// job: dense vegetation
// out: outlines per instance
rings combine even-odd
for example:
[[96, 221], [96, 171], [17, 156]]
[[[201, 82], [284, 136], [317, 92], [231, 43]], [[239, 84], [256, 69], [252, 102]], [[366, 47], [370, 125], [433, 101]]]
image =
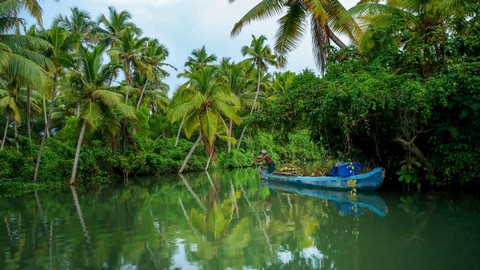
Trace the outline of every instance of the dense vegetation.
[[[320, 77], [308, 69], [299, 74], [288, 72], [271, 73], [269, 67], [285, 64], [285, 55], [296, 41], [283, 34], [276, 42], [275, 50], [270, 49], [264, 36], [253, 36], [252, 43], [239, 49], [246, 59], [238, 64], [227, 58], [219, 60], [204, 48], [194, 49], [180, 74], [187, 81], [168, 98], [169, 87], [161, 81], [169, 75], [168, 49], [157, 40], [142, 36], [142, 32], [131, 20], [129, 12], [110, 9], [110, 13], [92, 21], [90, 14], [72, 7], [70, 17], [59, 15], [49, 29], [33, 27], [24, 33], [20, 31], [18, 11], [25, 9], [39, 20], [39, 11], [23, 1], [0, 1], [0, 123], [2, 134], [0, 152], [0, 191], [10, 191], [34, 180], [38, 189], [45, 183], [80, 183], [84, 185], [98, 185], [133, 176], [163, 174], [186, 170], [203, 170], [212, 165], [225, 168], [251, 166], [253, 154], [266, 147], [276, 160], [284, 162], [332, 157], [347, 160], [359, 160], [373, 166], [384, 166], [389, 173], [389, 183], [397, 181], [418, 186], [423, 183], [435, 186], [476, 185], [480, 170], [476, 163], [480, 158], [479, 126], [480, 98], [480, 4], [468, 1], [405, 1], [383, 4], [362, 2], [348, 11], [336, 14], [333, 25], [349, 30], [354, 46], [329, 46], [327, 41], [318, 42], [316, 55], [325, 73]], [[303, 12], [287, 14], [280, 29], [284, 29], [290, 16], [310, 17], [315, 23], [322, 15], [312, 4], [295, 6]], [[357, 17], [370, 21], [360, 37], [355, 21]], [[240, 31], [242, 23], [249, 23], [256, 14], [250, 13], [233, 30]]]

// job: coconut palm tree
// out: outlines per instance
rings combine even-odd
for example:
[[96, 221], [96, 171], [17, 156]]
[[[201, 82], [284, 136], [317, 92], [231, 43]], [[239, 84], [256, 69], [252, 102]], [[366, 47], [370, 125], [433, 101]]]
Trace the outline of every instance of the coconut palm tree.
[[[53, 26], [50, 30], [41, 31], [38, 35], [50, 43], [52, 47], [44, 53], [52, 61], [55, 68], [51, 72], [51, 86], [48, 92], [43, 97], [45, 103], [45, 98], [50, 96], [50, 105], [47, 113], [45, 113], [45, 122], [44, 135], [41, 140], [38, 152], [34, 176], [34, 182], [37, 179], [45, 141], [49, 135], [50, 125], [54, 108], [55, 100], [57, 93], [58, 80], [63, 76], [65, 68], [73, 68], [74, 64], [74, 60], [69, 51], [71, 51], [74, 44], [71, 41], [68, 31], [62, 28]], [[45, 105], [43, 110], [47, 110]]]
[[[0, 78], [4, 92], [0, 106], [6, 109], [6, 117], [7, 127], [4, 131], [1, 148], [3, 148], [7, 134], [8, 124], [10, 120], [10, 116], [14, 115], [15, 123], [15, 134], [17, 125], [21, 120], [21, 115], [19, 103], [19, 97], [23, 95], [20, 92], [23, 86], [41, 89], [47, 79], [46, 70], [52, 69], [52, 63], [38, 51], [52, 46], [49, 43], [37, 37], [27, 35], [11, 34], [7, 32], [12, 28], [17, 17], [11, 17], [10, 11], [14, 13], [16, 6], [12, 1], [0, 2]], [[13, 4], [13, 8], [11, 9], [7, 3]]]
[[[272, 0], [262, 0], [245, 14], [234, 26], [231, 32], [232, 37], [238, 35], [244, 27], [254, 21], [269, 18], [277, 15], [284, 14], [278, 21], [279, 27], [276, 33], [275, 50], [279, 56], [279, 65], [283, 67], [286, 63], [287, 54], [296, 48], [307, 31], [310, 24], [313, 48], [313, 55], [316, 61], [317, 66], [323, 71], [325, 67], [325, 61], [331, 41], [340, 48], [345, 48], [346, 46], [336, 34], [345, 34], [355, 45], [362, 31], [357, 24], [352, 18], [348, 19], [343, 19], [341, 23], [338, 22], [345, 14], [346, 10], [339, 0], [327, 0], [323, 1], [305, 0], [282, 1]], [[229, 2], [235, 2], [235, 0], [229, 0]]]
[[114, 7], [110, 6], [109, 9], [109, 17], [107, 18], [104, 14], [100, 15], [96, 22], [100, 26], [97, 33], [103, 41], [105, 45], [115, 47], [119, 43], [125, 33], [126, 29], [128, 29], [136, 35], [141, 35], [142, 33], [141, 29], [137, 27], [134, 23], [129, 21], [131, 19], [131, 15], [128, 11], [124, 11], [118, 12]]
[[[196, 70], [191, 74], [190, 81], [188, 88], [183, 89], [183, 103], [178, 104], [170, 110], [167, 116], [172, 123], [176, 122], [186, 115], [183, 127], [184, 132], [189, 139], [195, 131], [200, 130], [200, 137], [203, 142], [205, 153], [210, 157], [215, 157], [215, 148], [214, 148], [216, 137], [227, 140], [231, 139], [227, 135], [227, 129], [224, 117], [232, 120], [239, 124], [241, 120], [237, 113], [239, 106], [239, 100], [234, 96], [216, 80], [217, 74], [217, 68], [212, 66], [206, 66]], [[182, 167], [179, 173], [182, 172], [185, 166]], [[184, 164], [189, 161], [186, 157]]]
[[[256, 107], [256, 105], [261, 86], [261, 81], [263, 72], [268, 70], [268, 65], [277, 65], [277, 58], [272, 52], [272, 51], [268, 45], [265, 45], [267, 38], [262, 35], [257, 38], [255, 35], [252, 35], [252, 40], [250, 46], [242, 46], [241, 51], [243, 56], [249, 56], [243, 62], [250, 64], [252, 68], [256, 68], [257, 76], [257, 85], [255, 95], [252, 106], [250, 112], [250, 116]], [[247, 126], [245, 126], [240, 137], [237, 147], [239, 149]]]
[[[248, 74], [248, 67], [244, 64], [232, 62], [230, 58], [222, 58], [218, 66], [219, 79], [222, 84], [230, 93], [238, 98], [240, 102], [240, 108], [239, 113], [249, 109], [254, 98], [249, 94], [254, 91], [250, 91], [251, 85], [249, 82], [247, 74]], [[234, 121], [229, 118], [229, 125], [228, 134], [230, 137], [234, 137], [233, 132], [234, 125]], [[230, 153], [231, 149], [231, 142], [227, 141], [228, 152]]]
[[102, 122], [103, 117], [107, 116], [111, 119], [113, 117], [135, 119], [133, 108], [121, 102], [122, 96], [110, 90], [108, 83], [113, 75], [111, 65], [102, 65], [102, 55], [105, 50], [105, 46], [97, 46], [91, 51], [83, 47], [80, 48], [79, 60], [81, 69], [73, 71], [71, 82], [73, 88], [78, 90], [78, 95], [80, 98], [80, 106], [81, 112], [80, 116], [81, 128], [78, 139], [77, 144], [70, 182], [71, 186], [76, 183], [76, 175], [80, 152], [82, 143], [87, 127], [94, 129], [98, 127]]
[[[187, 101], [183, 100], [187, 95], [181, 91], [183, 91], [188, 88], [192, 74], [192, 73], [201, 68], [207, 66], [211, 65], [217, 60], [217, 56], [213, 54], [208, 54], [204, 45], [202, 48], [193, 50], [187, 61], [184, 63], [185, 67], [184, 72], [177, 74], [177, 78], [186, 78], [187, 80], [183, 85], [176, 90], [173, 97], [173, 101], [172, 105], [176, 106], [176, 104], [182, 104]], [[175, 145], [179, 144], [178, 143], [185, 118], [187, 116], [186, 111], [182, 118], [179, 128]]]
[[148, 70], [148, 66], [143, 62], [142, 55], [142, 51], [145, 47], [148, 41], [148, 38], [139, 38], [130, 28], [126, 28], [123, 35], [122, 39], [113, 47], [107, 52], [115, 62], [121, 63], [127, 84], [127, 90], [125, 94], [125, 103], [128, 103], [129, 99], [129, 89], [134, 86], [133, 83], [133, 74], [134, 70], [141, 72]]
[[165, 62], [166, 58], [168, 57], [169, 53], [168, 49], [156, 39], [150, 39], [146, 44], [143, 50], [142, 55], [142, 60], [145, 64], [145, 68], [142, 72], [137, 72], [144, 80], [142, 90], [139, 97], [137, 101], [136, 109], [138, 110], [142, 101], [145, 92], [148, 85], [150, 81], [152, 86], [158, 86], [158, 88], [167, 93], [169, 89], [167, 85], [161, 82], [162, 79], [171, 75], [162, 67], [167, 66], [175, 69], [175, 67]]
[[98, 31], [97, 30], [98, 28], [94, 21], [92, 21], [90, 15], [87, 11], [75, 7], [70, 9], [71, 13], [70, 17], [64, 16], [60, 14], [55, 17], [53, 21], [53, 26], [61, 27], [67, 30], [70, 34], [70, 38], [75, 45], [75, 50], [78, 54], [81, 46], [91, 45], [89, 44], [96, 39], [95, 35]]

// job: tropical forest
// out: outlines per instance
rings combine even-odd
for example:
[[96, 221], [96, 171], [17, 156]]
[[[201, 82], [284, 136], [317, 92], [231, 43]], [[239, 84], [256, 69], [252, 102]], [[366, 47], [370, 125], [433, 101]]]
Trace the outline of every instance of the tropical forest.
[[[139, 1], [55, 0], [0, 0], [0, 270], [58, 269], [147, 270], [322, 269], [337, 270], [408, 269], [479, 269], [480, 217], [480, 98], [480, 0], [173, 0]], [[304, 43], [312, 44], [300, 57], [294, 57]], [[226, 45], [220, 36], [233, 40], [238, 47]]]
[[[239, 61], [209, 53], [208, 47], [193, 48], [184, 65], [175, 67], [169, 63], [169, 49], [158, 39], [144, 36], [128, 10], [118, 10], [112, 6], [106, 14], [92, 14], [73, 6], [68, 14], [58, 14], [51, 25], [42, 25], [42, 3], [38, 1], [1, 0], [0, 9], [0, 192], [7, 195], [73, 185], [88, 189], [132, 181], [138, 178], [197, 171], [251, 167], [255, 157], [265, 148], [277, 163], [298, 166], [314, 161], [325, 166], [337, 160], [362, 162], [370, 167], [383, 167], [386, 172], [384, 187], [413, 190], [478, 187], [480, 145], [480, 2], [464, 0], [440, 0], [360, 1], [350, 9], [343, 8], [341, 1], [259, 1], [231, 27], [232, 39], [247, 25], [280, 14], [275, 40], [269, 40], [263, 35], [252, 35], [250, 43], [238, 48], [244, 58]], [[318, 70], [288, 71], [288, 56], [300, 42], [313, 42], [312, 56]], [[174, 89], [164, 82], [174, 70], [184, 83]], [[312, 35], [312, 41], [302, 39], [306, 31]], [[35, 19], [33, 24], [22, 16]]]

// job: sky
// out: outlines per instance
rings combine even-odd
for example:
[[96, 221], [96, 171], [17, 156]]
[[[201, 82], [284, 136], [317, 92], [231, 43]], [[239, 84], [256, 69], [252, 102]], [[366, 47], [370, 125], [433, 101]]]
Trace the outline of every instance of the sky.
[[[218, 60], [224, 57], [229, 57], [237, 63], [244, 59], [241, 54], [241, 46], [250, 45], [253, 35], [258, 36], [263, 35], [267, 37], [267, 43], [272, 49], [274, 45], [274, 37], [278, 26], [277, 21], [280, 16], [260, 21], [256, 21], [244, 27], [239, 35], [231, 37], [230, 32], [236, 22], [261, 0], [237, 0], [230, 4], [228, 0], [77, 0], [73, 1], [65, 0], [56, 1], [50, 0], [39, 1], [43, 9], [43, 24], [45, 28], [50, 28], [53, 18], [60, 14], [67, 17], [71, 15], [70, 8], [77, 7], [88, 12], [94, 21], [103, 13], [108, 18], [109, 6], [115, 7], [118, 12], [126, 9], [132, 16], [131, 21], [143, 30], [143, 37], [157, 38], [161, 44], [165, 45], [170, 53], [165, 62], [176, 67], [177, 71], [166, 67], [167, 71], [172, 75], [164, 80], [170, 87], [170, 95], [184, 80], [176, 77], [177, 73], [184, 71], [184, 65], [193, 50], [198, 49], [205, 45], [207, 53], [216, 55]], [[311, 42], [311, 36], [307, 34], [297, 48], [288, 55], [288, 65], [283, 69], [295, 72], [300, 72], [305, 69], [310, 69], [318, 73], [313, 60]], [[358, 0], [339, 0], [347, 9], [354, 5]]]

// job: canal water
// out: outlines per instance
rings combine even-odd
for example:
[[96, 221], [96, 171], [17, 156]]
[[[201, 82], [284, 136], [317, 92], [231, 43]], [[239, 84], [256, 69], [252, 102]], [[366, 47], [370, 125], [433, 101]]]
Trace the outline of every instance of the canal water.
[[21, 197], [0, 199], [0, 269], [254, 269], [480, 269], [480, 196], [473, 195], [441, 193], [413, 194], [386, 192], [341, 192], [280, 186], [261, 181], [255, 169], [220, 171], [135, 180], [127, 186], [95, 191], [69, 188], [59, 191], [33, 193]]

